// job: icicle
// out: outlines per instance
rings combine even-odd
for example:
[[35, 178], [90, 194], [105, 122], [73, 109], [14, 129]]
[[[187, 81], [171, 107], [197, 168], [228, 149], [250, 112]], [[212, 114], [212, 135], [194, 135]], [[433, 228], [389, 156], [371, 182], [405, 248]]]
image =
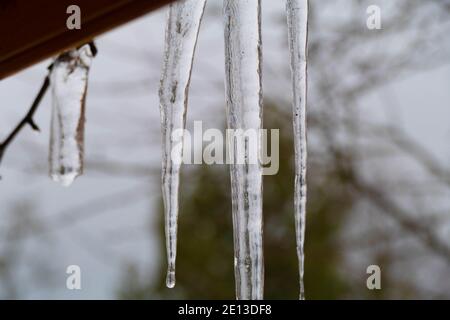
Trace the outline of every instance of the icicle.
[[173, 148], [177, 145], [182, 147], [183, 135], [172, 136], [176, 130], [184, 129], [185, 125], [189, 83], [197, 39], [206, 0], [184, 0], [171, 4], [167, 23], [166, 32], [165, 58], [159, 93], [163, 142], [162, 179], [162, 189], [165, 211], [165, 226], [168, 267], [166, 283], [167, 287], [171, 288], [175, 287], [175, 270], [177, 238], [178, 200], [180, 170], [183, 148]]
[[299, 263], [300, 299], [305, 299], [303, 278], [304, 274], [304, 249], [305, 229], [306, 207], [306, 191], [307, 187], [306, 183], [307, 155], [306, 126], [306, 105], [307, 83], [307, 52], [308, 0], [287, 0], [286, 6], [288, 27], [293, 89], [294, 100], [293, 107], [293, 123], [295, 147], [295, 196], [294, 200], [297, 241], [297, 252]]
[[[264, 275], [262, 241], [262, 167], [258, 160], [254, 163], [247, 161], [253, 156], [259, 157], [261, 148], [260, 131], [262, 124], [261, 56], [260, 7], [260, 0], [224, 0], [224, 6], [226, 79], [227, 113], [228, 128], [254, 131], [258, 137], [256, 141], [245, 140], [242, 144], [229, 144], [229, 148], [233, 151], [230, 168], [232, 191], [232, 203], [234, 234], [235, 266], [236, 294], [237, 299], [263, 299]], [[247, 159], [246, 164], [239, 164], [238, 158], [243, 156]]]
[[49, 158], [50, 168], [50, 175], [53, 180], [60, 183], [64, 186], [70, 186], [75, 178], [83, 173], [83, 166], [85, 106], [85, 102], [89, 69], [94, 54], [91, 50], [90, 45], [85, 45], [80, 48], [68, 51], [62, 54], [54, 61], [50, 76], [51, 87], [53, 104], [51, 122], [50, 145], [50, 154]]

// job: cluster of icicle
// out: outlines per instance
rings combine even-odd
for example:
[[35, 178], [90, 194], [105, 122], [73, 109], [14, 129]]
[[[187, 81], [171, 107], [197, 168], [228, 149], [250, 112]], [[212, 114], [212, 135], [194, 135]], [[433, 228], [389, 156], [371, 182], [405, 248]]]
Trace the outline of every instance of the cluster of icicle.
[[88, 76], [89, 69], [94, 55], [89, 44], [87, 44], [79, 48], [68, 51], [58, 56], [54, 61], [50, 69], [50, 82], [52, 97], [52, 107], [50, 141], [49, 161], [50, 167], [49, 173], [51, 178], [64, 186], [70, 186], [76, 178], [83, 173], [85, 105]]
[[[179, 143], [183, 137], [171, 136], [174, 131], [185, 127], [189, 84], [197, 38], [206, 0], [180, 0], [170, 6], [166, 31], [165, 57], [159, 93], [163, 142], [162, 188], [165, 210], [165, 226], [168, 263], [167, 287], [175, 287], [175, 269], [179, 199], [180, 166], [183, 149], [172, 150], [172, 146]], [[225, 62], [227, 109], [227, 121], [229, 129], [253, 129], [257, 130], [262, 128], [261, 44], [261, 0], [224, 0], [223, 8], [225, 36]], [[262, 222], [262, 168], [260, 164], [230, 164], [234, 238], [236, 295], [238, 299], [263, 299], [264, 277]], [[308, 0], [286, 0], [286, 4], [293, 89], [293, 122], [295, 145], [295, 214], [300, 282], [300, 299], [304, 299], [303, 279], [306, 189], [306, 75]], [[256, 146], [243, 145], [234, 154], [260, 153], [261, 145], [259, 140]]]

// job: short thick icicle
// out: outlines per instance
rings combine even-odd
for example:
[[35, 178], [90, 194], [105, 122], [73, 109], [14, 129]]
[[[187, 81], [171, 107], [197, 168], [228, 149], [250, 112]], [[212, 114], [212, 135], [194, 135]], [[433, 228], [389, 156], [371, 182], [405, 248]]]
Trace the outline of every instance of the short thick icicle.
[[70, 186], [76, 177], [82, 174], [83, 170], [84, 144], [85, 102], [86, 95], [89, 69], [94, 55], [91, 50], [91, 46], [87, 44], [79, 48], [68, 51], [56, 58], [53, 64], [50, 75], [50, 80], [52, 96], [52, 107], [49, 162], [50, 168], [50, 177], [64, 186]]
[[[229, 148], [232, 152], [230, 169], [232, 192], [232, 205], [234, 236], [236, 299], [263, 299], [264, 277], [262, 238], [262, 167], [259, 160], [261, 150], [262, 104], [261, 73], [261, 42], [260, 19], [260, 0], [224, 0], [225, 44], [227, 116], [228, 127], [233, 130], [241, 129], [248, 133], [247, 137], [256, 136], [256, 139], [244, 138], [241, 144], [230, 141]], [[244, 164], [238, 163], [243, 156], [245, 160]]]
[[175, 270], [177, 237], [178, 199], [180, 172], [183, 152], [182, 146], [183, 138], [182, 131], [185, 127], [189, 83], [197, 39], [206, 0], [184, 0], [173, 3], [170, 7], [166, 30], [165, 56], [160, 88], [159, 92], [163, 146], [162, 173], [162, 189], [165, 212], [165, 226], [168, 267], [166, 283], [167, 287], [171, 288], [175, 287]]
[[299, 263], [300, 299], [305, 299], [303, 278], [304, 274], [304, 250], [306, 207], [306, 195], [307, 187], [306, 183], [307, 157], [306, 124], [306, 106], [307, 84], [307, 46], [308, 24], [308, 0], [288, 0], [286, 5], [291, 61], [292, 79], [294, 100], [293, 105], [293, 123], [295, 147], [295, 194], [294, 199], [297, 242], [297, 252]]

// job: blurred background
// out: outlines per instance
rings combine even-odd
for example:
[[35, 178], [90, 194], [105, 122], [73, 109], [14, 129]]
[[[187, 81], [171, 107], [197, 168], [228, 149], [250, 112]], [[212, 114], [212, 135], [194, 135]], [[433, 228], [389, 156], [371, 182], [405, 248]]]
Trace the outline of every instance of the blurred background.
[[[305, 286], [307, 299], [425, 299], [450, 298], [450, 41], [450, 1], [388, 0], [310, 0], [308, 131], [309, 156]], [[49, 94], [42, 102], [35, 119], [43, 131], [36, 133], [26, 128], [8, 149], [0, 168], [0, 299], [154, 299], [163, 298], [234, 299], [233, 246], [229, 173], [226, 165], [205, 166], [185, 164], [182, 177], [176, 288], [165, 289], [165, 257], [160, 172], [161, 153], [158, 93], [167, 7], [97, 38], [99, 53], [91, 68], [87, 107], [85, 174], [68, 189], [50, 182], [47, 162], [51, 104]], [[299, 296], [293, 209], [293, 141], [291, 122], [291, 90], [286, 20], [283, 1], [262, 0], [264, 128], [280, 128], [280, 170], [277, 175], [264, 177], [264, 219], [265, 297], [275, 299], [295, 299]], [[210, 0], [207, 5], [198, 42], [189, 98], [188, 128], [201, 119], [204, 128], [225, 128], [224, 61], [221, 1]], [[6, 136], [27, 111], [46, 74], [47, 61], [0, 82], [0, 139]], [[66, 267], [73, 264], [81, 266], [82, 290], [66, 290]], [[381, 8], [382, 30], [368, 30], [366, 8], [373, 3]], [[381, 267], [381, 290], [368, 290], [366, 268], [373, 263]]]

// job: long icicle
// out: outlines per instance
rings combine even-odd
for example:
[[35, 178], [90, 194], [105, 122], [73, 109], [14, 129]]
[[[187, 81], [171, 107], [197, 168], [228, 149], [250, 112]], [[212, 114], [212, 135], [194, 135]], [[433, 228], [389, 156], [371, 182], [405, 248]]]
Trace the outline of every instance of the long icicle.
[[170, 7], [166, 29], [165, 57], [159, 93], [163, 146], [162, 173], [162, 187], [165, 215], [165, 223], [166, 245], [168, 264], [166, 283], [167, 287], [171, 288], [175, 287], [175, 272], [177, 237], [177, 227], [179, 200], [179, 185], [181, 161], [183, 153], [183, 134], [178, 130], [183, 130], [185, 126], [189, 84], [197, 39], [206, 0], [184, 0], [173, 3]]
[[83, 173], [84, 143], [85, 103], [87, 89], [88, 75], [91, 63], [95, 53], [91, 44], [87, 44], [77, 49], [73, 49], [62, 54], [55, 59], [50, 72], [50, 81], [52, 96], [52, 108], [49, 158], [50, 172], [50, 177], [55, 181], [60, 183], [64, 186], [70, 186], [76, 178]]
[[307, 49], [308, 27], [308, 0], [287, 0], [286, 6], [291, 64], [293, 92], [294, 99], [293, 104], [293, 123], [295, 147], [295, 188], [294, 205], [296, 230], [297, 252], [299, 263], [299, 282], [300, 290], [299, 299], [305, 300], [304, 284], [303, 280], [304, 274], [304, 251], [306, 208], [306, 197], [307, 187], [306, 183], [307, 157], [306, 122], [307, 71]]
[[[235, 265], [236, 297], [241, 300], [254, 299], [263, 299], [264, 277], [262, 238], [262, 167], [259, 161], [261, 146], [260, 130], [262, 126], [261, 52], [260, 5], [260, 0], [224, 0], [225, 48], [227, 115], [228, 128], [234, 130], [242, 130], [249, 134], [238, 135], [241, 141], [229, 141], [229, 151], [234, 154], [228, 158], [231, 162], [230, 169], [232, 193], [232, 206], [234, 237]], [[251, 140], [250, 136], [257, 137]], [[242, 157], [246, 160], [241, 163]]]

